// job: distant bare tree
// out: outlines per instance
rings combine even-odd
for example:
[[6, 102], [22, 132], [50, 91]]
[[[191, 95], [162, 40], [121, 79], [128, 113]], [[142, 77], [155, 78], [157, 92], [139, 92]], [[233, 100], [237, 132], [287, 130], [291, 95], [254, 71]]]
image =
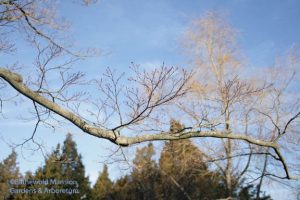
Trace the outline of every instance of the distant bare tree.
[[[207, 161], [214, 162], [223, 174], [227, 187], [228, 195], [232, 195], [234, 185], [241, 181], [250, 169], [253, 174], [251, 166], [255, 159], [260, 159], [262, 154], [264, 159], [262, 166], [257, 164], [260, 181], [256, 196], [259, 197], [262, 180], [265, 175], [291, 179], [287, 164], [281, 151], [285, 151], [287, 147], [295, 147], [294, 144], [284, 145], [288, 140], [279, 138], [286, 137], [288, 131], [290, 137], [298, 141], [297, 131], [294, 127], [299, 127], [299, 94], [296, 88], [297, 81], [294, 76], [298, 73], [299, 61], [295, 53], [288, 54], [286, 61], [280, 66], [262, 69], [258, 72], [252, 72], [245, 64], [241, 58], [235, 39], [236, 33], [223, 17], [214, 12], [209, 12], [204, 17], [194, 21], [186, 33], [183, 42], [183, 46], [191, 56], [196, 74], [192, 86], [194, 93], [193, 98], [189, 97], [190, 103], [182, 102], [179, 106], [194, 123], [193, 127], [198, 127], [198, 130], [209, 130], [215, 132], [221, 132], [225, 135], [231, 135], [235, 133], [240, 133], [248, 143], [234, 142], [231, 137], [222, 137], [221, 141], [220, 145], [216, 143], [201, 143], [201, 147], [211, 154], [207, 155]], [[277, 165], [281, 162], [286, 174], [282, 177], [275, 173], [268, 170], [269, 160], [279, 161], [272, 164]], [[270, 142], [270, 146], [264, 144], [253, 147], [253, 142], [247, 139], [254, 138], [258, 141]], [[287, 113], [290, 105], [293, 109]], [[233, 174], [238, 180], [232, 180]], [[285, 75], [279, 72], [284, 69]], [[295, 167], [296, 162], [290, 164]], [[260, 78], [259, 73], [264, 74]], [[249, 157], [245, 159], [239, 159]]]

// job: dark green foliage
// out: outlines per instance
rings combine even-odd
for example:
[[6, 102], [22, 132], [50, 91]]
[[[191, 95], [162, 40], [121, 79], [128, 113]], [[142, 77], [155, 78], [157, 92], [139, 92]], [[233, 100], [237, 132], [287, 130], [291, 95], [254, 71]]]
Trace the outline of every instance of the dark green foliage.
[[88, 178], [89, 177], [85, 177], [85, 169], [83, 164], [81, 155], [78, 154], [76, 144], [72, 139], [71, 135], [69, 134], [68, 134], [65, 141], [62, 149], [61, 160], [61, 175], [64, 180], [70, 180], [77, 181], [79, 184], [79, 189], [80, 193], [66, 196], [66, 200], [75, 200], [84, 198], [86, 199], [90, 199], [91, 194], [90, 185]]
[[21, 177], [19, 173], [19, 169], [17, 166], [17, 161], [16, 163], [17, 155], [15, 151], [11, 151], [13, 152], [5, 159], [1, 162], [0, 163], [0, 199], [8, 200], [19, 199], [18, 195], [14, 195], [9, 192], [10, 188], [9, 181], [11, 180], [18, 179]]
[[108, 200], [112, 199], [111, 196], [112, 191], [113, 187], [113, 183], [112, 182], [109, 178], [108, 170], [107, 165], [104, 165], [104, 168], [101, 174], [99, 174], [99, 176], [93, 188], [92, 195], [92, 199], [95, 200]]
[[[162, 186], [159, 191], [161, 199], [168, 199], [172, 200], [181, 199], [214, 199], [222, 197], [223, 186], [220, 180], [219, 174], [215, 172], [210, 172], [207, 165], [203, 162], [203, 153], [189, 140], [180, 140], [176, 141], [172, 141], [166, 142], [161, 154], [159, 162], [160, 171], [163, 179]], [[176, 133], [180, 132], [185, 127], [177, 121], [171, 119], [170, 126], [170, 131]]]
[[114, 185], [113, 193], [112, 195], [113, 199], [124, 200], [142, 200], [155, 199], [156, 192], [159, 186], [160, 176], [158, 167], [156, 163], [152, 158], [155, 153], [152, 143], [149, 143], [149, 145], [140, 149], [137, 149], [135, 158], [133, 162], [134, 166], [133, 170], [130, 175], [123, 177], [116, 181]]
[[255, 186], [253, 185], [249, 185], [245, 187], [244, 187], [238, 192], [238, 196], [239, 200], [272, 200], [270, 196], [267, 195], [267, 196], [263, 193], [264, 194], [260, 194], [260, 198], [256, 198], [256, 195], [257, 191]]
[[[114, 185], [112, 197], [116, 200], [183, 200], [188, 199], [213, 200], [227, 197], [226, 192], [226, 188], [222, 178], [218, 172], [209, 170], [207, 165], [203, 160], [203, 153], [189, 140], [179, 140], [166, 142], [159, 159], [159, 164], [156, 164], [155, 160], [152, 159], [155, 153], [153, 145], [150, 142], [148, 146], [138, 149], [137, 149], [134, 161], [134, 169], [130, 174], [117, 180]], [[235, 199], [242, 200], [252, 200], [256, 199], [254, 195], [255, 193], [255, 188], [251, 186], [243, 187], [241, 185], [235, 187]], [[176, 120], [170, 120], [170, 131], [175, 134], [180, 133], [185, 127]], [[270, 200], [270, 197], [264, 197], [259, 200]]]
[[160, 176], [158, 167], [156, 163], [152, 158], [155, 154], [154, 148], [151, 142], [147, 146], [141, 149], [137, 149], [136, 156], [136, 157], [133, 162], [134, 164], [134, 168], [131, 174], [132, 181], [131, 186], [133, 189], [134, 187], [133, 191], [135, 194], [135, 198], [133, 199], [139, 199], [144, 200], [153, 198], [156, 193], [157, 189], [159, 185]]
[[[77, 181], [79, 185], [78, 190], [80, 194], [74, 194], [40, 193], [28, 195], [10, 195], [8, 192], [7, 180], [21, 177], [16, 161], [16, 153], [14, 152], [0, 164], [0, 198], [7, 200], [77, 200], [81, 199], [94, 200], [182, 200], [189, 199], [210, 200], [226, 198], [226, 188], [222, 178], [219, 172], [210, 170], [208, 165], [204, 161], [203, 154], [198, 147], [193, 144], [191, 140], [187, 140], [170, 141], [166, 142], [161, 152], [158, 164], [154, 159], [155, 151], [152, 142], [142, 148], [137, 149], [135, 158], [133, 161], [134, 166], [130, 174], [120, 178], [113, 183], [109, 177], [108, 168], [105, 164], [93, 188], [91, 190], [88, 179], [85, 175], [85, 171], [81, 156], [77, 151], [76, 143], [72, 139], [71, 135], [67, 135], [62, 147], [58, 144], [56, 148], [45, 160], [45, 164], [37, 170], [34, 174], [27, 172], [24, 178], [28, 180], [68, 180]], [[234, 189], [233, 198], [238, 200], [272, 200], [269, 196], [262, 194], [259, 199], [256, 198], [257, 187], [251, 185], [247, 186], [237, 185]], [[53, 187], [57, 189], [76, 188], [75, 186], [50, 184], [46, 185], [32, 185], [26, 185], [26, 189], [43, 189]], [[185, 127], [176, 120], [171, 120], [170, 125], [170, 131], [175, 134], [180, 133]]]
[[112, 199], [117, 200], [129, 200], [134, 199], [136, 198], [132, 198], [136, 195], [131, 192], [134, 192], [132, 185], [133, 185], [132, 183], [131, 176], [127, 175], [123, 177], [122, 177], [116, 181], [113, 187]]
[[[72, 200], [87, 199], [91, 199], [91, 191], [89, 182], [88, 177], [85, 177], [85, 171], [84, 166], [82, 162], [81, 155], [78, 154], [75, 142], [72, 139], [71, 135], [69, 133], [65, 139], [62, 149], [58, 143], [56, 148], [45, 160], [45, 165], [41, 167], [36, 171], [35, 176], [28, 177], [29, 179], [34, 180], [47, 180], [49, 184], [37, 184], [30, 186], [30, 185], [26, 187], [30, 188], [36, 188], [36, 190], [40, 189], [42, 192], [40, 193], [29, 195], [30, 199], [45, 200]], [[57, 189], [67, 189], [71, 193], [52, 192], [48, 192], [50, 188]], [[76, 184], [64, 183], [59, 183], [59, 181], [72, 181], [72, 183], [78, 182], [78, 187]]]

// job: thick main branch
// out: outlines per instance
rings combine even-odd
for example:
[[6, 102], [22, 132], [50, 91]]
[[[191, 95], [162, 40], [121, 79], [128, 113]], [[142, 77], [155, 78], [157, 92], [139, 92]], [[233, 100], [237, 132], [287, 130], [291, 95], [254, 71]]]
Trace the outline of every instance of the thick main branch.
[[275, 143], [254, 139], [248, 136], [236, 134], [227, 134], [222, 132], [214, 131], [192, 131], [184, 133], [172, 134], [165, 133], [157, 134], [151, 134], [143, 135], [132, 137], [128, 137], [120, 136], [116, 138], [115, 134], [111, 130], [107, 130], [97, 127], [91, 125], [81, 118], [74, 113], [68, 110], [49, 100], [38, 93], [32, 90], [23, 84], [21, 75], [4, 68], [0, 68], [0, 77], [6, 81], [14, 88], [19, 92], [33, 101], [50, 110], [64, 118], [72, 123], [85, 132], [91, 135], [102, 138], [108, 139], [119, 145], [126, 146], [147, 141], [160, 140], [174, 140], [185, 139], [195, 137], [209, 137], [222, 138], [237, 139], [244, 140], [250, 143], [266, 147], [276, 147]]
[[26, 86], [22, 81], [22, 76], [18, 74], [4, 68], [0, 68], [0, 77], [4, 79], [6, 81], [15, 89], [19, 92], [33, 101], [50, 110], [64, 118], [72, 123], [85, 132], [91, 135], [98, 137], [105, 138], [111, 140], [115, 140], [115, 137], [113, 132], [108, 130], [106, 130], [96, 127], [90, 125], [84, 120], [79, 117], [74, 113], [68, 110], [63, 108], [57, 104], [40, 95], [39, 93], [35, 92]]
[[131, 137], [122, 136], [118, 136], [111, 130], [101, 128], [91, 125], [83, 119], [74, 113], [68, 110], [49, 100], [38, 93], [32, 90], [26, 86], [23, 82], [22, 76], [9, 70], [4, 68], [0, 68], [0, 77], [10, 84], [16, 90], [33, 101], [50, 110], [72, 123], [86, 133], [96, 137], [101, 138], [107, 139], [116, 144], [122, 146], [128, 146], [134, 144], [148, 141], [165, 140], [176, 140], [200, 137], [225, 138], [232, 139], [243, 140], [249, 143], [264, 147], [273, 148], [277, 155], [279, 159], [282, 163], [286, 174], [286, 178], [290, 179], [294, 178], [289, 175], [289, 172], [287, 166], [284, 159], [279, 150], [279, 146], [275, 142], [271, 141], [265, 141], [253, 138], [245, 135], [222, 132], [223, 131], [187, 131], [175, 134], [171, 134], [168, 132], [163, 132], [159, 134], [148, 134]]

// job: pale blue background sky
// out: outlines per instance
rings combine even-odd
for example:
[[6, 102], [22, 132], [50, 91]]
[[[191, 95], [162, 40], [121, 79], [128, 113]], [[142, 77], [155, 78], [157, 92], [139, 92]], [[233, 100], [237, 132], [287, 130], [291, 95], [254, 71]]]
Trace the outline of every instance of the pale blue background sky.
[[[217, 10], [226, 14], [229, 21], [239, 32], [238, 41], [242, 50], [242, 54], [246, 59], [250, 67], [262, 67], [273, 63], [275, 56], [286, 51], [294, 44], [300, 44], [300, 0], [233, 0], [229, 1], [203, 0], [189, 0], [185, 1], [175, 0], [150, 0], [146, 1], [136, 0], [102, 0], [97, 4], [87, 7], [68, 2], [59, 3], [59, 11], [72, 25], [69, 33], [75, 41], [76, 48], [89, 47], [101, 48], [103, 56], [91, 58], [78, 62], [75, 67], [86, 72], [90, 76], [100, 75], [103, 70], [108, 66], [125, 72], [132, 61], [146, 67], [159, 66], [164, 62], [167, 66], [171, 65], [184, 67], [189, 65], [187, 56], [183, 54], [179, 44], [179, 39], [190, 22], [204, 14], [208, 10]], [[101, 157], [109, 154], [107, 149], [111, 144], [105, 141], [81, 134], [79, 130], [71, 128], [78, 146], [79, 151], [83, 156], [83, 160], [87, 171], [93, 182], [97, 177], [98, 171], [102, 169]], [[27, 137], [33, 128], [32, 123], [25, 124], [21, 121], [15, 122], [14, 118], [0, 122], [0, 136], [7, 141], [11, 140], [16, 142], [15, 137]], [[54, 133], [41, 129], [37, 135], [47, 144], [50, 149], [57, 143], [63, 140], [68, 130], [64, 130]], [[33, 170], [43, 162], [42, 156], [35, 154], [29, 157], [29, 152], [25, 151], [26, 160], [20, 154], [19, 159], [21, 171]], [[32, 63], [29, 53], [25, 47], [17, 52], [25, 65]], [[284, 189], [268, 190], [274, 199], [290, 199], [282, 196]], [[4, 142], [0, 141], [1, 151], [0, 158], [1, 160], [9, 154], [10, 150]], [[117, 177], [120, 173], [116, 167], [111, 167], [110, 172], [112, 177]], [[14, 108], [5, 111], [12, 118]], [[2, 59], [0, 64], [5, 65], [7, 61]]]

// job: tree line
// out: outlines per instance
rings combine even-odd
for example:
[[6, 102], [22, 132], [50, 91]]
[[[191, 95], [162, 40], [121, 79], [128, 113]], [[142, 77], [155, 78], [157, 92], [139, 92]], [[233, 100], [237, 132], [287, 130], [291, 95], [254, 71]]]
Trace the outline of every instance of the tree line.
[[[131, 172], [128, 174], [113, 181], [109, 178], [108, 166], [105, 164], [97, 179], [96, 183], [92, 187], [88, 176], [85, 175], [85, 167], [82, 161], [82, 156], [78, 153], [75, 141], [72, 138], [71, 134], [68, 134], [62, 146], [58, 144], [51, 154], [46, 157], [44, 165], [40, 167], [33, 173], [29, 171], [24, 175], [20, 173], [17, 164], [17, 153], [14, 151], [5, 159], [0, 164], [0, 193], [1, 199], [8, 200], [28, 199], [33, 200], [52, 200], [60, 199], [77, 200], [81, 199], [104, 200], [143, 200], [154, 199], [161, 200], [166, 199], [170, 200], [199, 199], [224, 199], [231, 195], [233, 199], [248, 200], [257, 200], [256, 195], [258, 186], [254, 185], [248, 185], [236, 182], [232, 191], [227, 191], [226, 182], [220, 171], [211, 169], [204, 159], [204, 155], [201, 151], [190, 139], [165, 142], [158, 161], [154, 159], [155, 153], [155, 149], [152, 143], [141, 148], [137, 148]], [[170, 131], [176, 133], [185, 127], [176, 120], [171, 120]], [[262, 192], [258, 200], [271, 200], [271, 197]], [[236, 179], [233, 175], [232, 180]]]

